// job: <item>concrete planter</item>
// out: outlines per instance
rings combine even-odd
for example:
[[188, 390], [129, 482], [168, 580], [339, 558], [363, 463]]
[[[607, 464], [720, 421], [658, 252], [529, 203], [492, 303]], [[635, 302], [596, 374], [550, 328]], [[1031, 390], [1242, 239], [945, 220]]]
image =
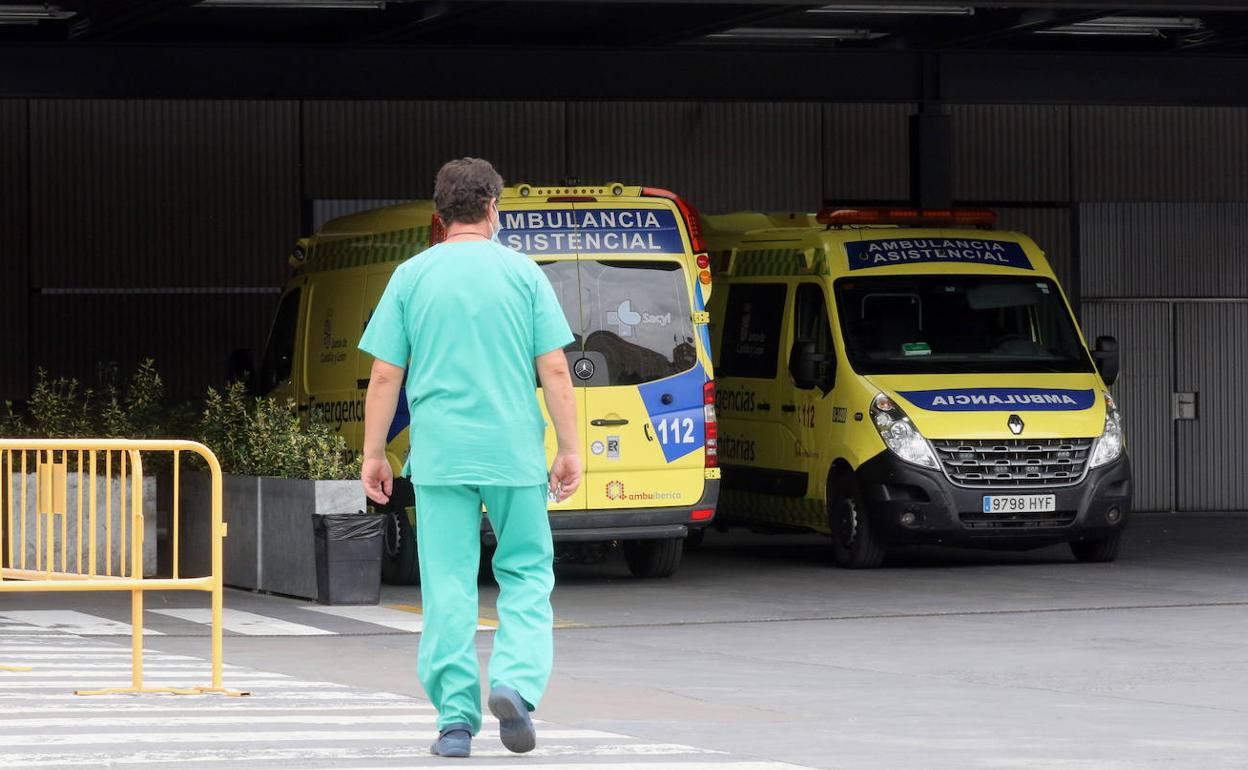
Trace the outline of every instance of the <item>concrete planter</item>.
[[[95, 486], [96, 508], [96, 574], [108, 574], [111, 559], [111, 574], [122, 575], [120, 529], [123, 515], [121, 481], [115, 477], [108, 482], [98, 477]], [[77, 472], [71, 472], [67, 478], [65, 529], [66, 566], [69, 572], [77, 572], [79, 554], [82, 561], [82, 574], [90, 574], [90, 480], [83, 477], [82, 528], [81, 542], [79, 538], [78, 498], [79, 480]], [[26, 488], [26, 502], [24, 517], [14, 505], [12, 527], [24, 543], [26, 568], [35, 570], [37, 563], [38, 527], [46, 527], [49, 518], [37, 515], [37, 483], [35, 474], [27, 474], [25, 478]], [[143, 559], [144, 575], [149, 577], [157, 575], [157, 487], [155, 478], [145, 477], [142, 484], [144, 525]], [[50, 517], [53, 524], [52, 539], [55, 569], [61, 567], [60, 555], [62, 544], [60, 514]], [[126, 518], [126, 576], [130, 571], [131, 521]], [[23, 480], [22, 474], [14, 474], [11, 479], [14, 496], [20, 499]], [[131, 511], [131, 482], [127, 478], [125, 516]], [[13, 567], [21, 567], [21, 556], [20, 552], [14, 554]], [[3, 513], [6, 532], [10, 525], [7, 508]], [[44, 531], [44, 555], [46, 559], [47, 531]], [[105, 535], [111, 532], [111, 548]], [[111, 517], [105, 514], [111, 504]]]
[[[317, 597], [315, 550], [312, 517], [317, 514], [352, 513], [365, 508], [365, 498], [359, 481], [315, 481], [269, 477], [242, 476], [227, 474], [223, 476], [223, 509], [228, 531], [223, 550], [224, 581], [229, 586], [313, 599]], [[208, 574], [210, 570], [209, 528], [210, 510], [209, 475], [204, 473], [185, 473], [182, 480], [182, 505], [180, 573], [184, 576]]]

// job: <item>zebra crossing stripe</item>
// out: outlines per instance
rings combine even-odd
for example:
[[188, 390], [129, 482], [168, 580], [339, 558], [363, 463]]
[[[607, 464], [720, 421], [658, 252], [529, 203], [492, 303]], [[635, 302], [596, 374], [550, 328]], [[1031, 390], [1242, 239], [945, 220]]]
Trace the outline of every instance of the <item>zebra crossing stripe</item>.
[[[225, 629], [242, 635], [263, 636], [301, 636], [334, 635], [332, 631], [269, 617], [246, 611], [228, 608], [224, 610], [222, 624]], [[151, 610], [155, 613], [199, 624], [207, 625], [211, 623], [211, 610], [207, 608], [187, 608], [185, 609], [167, 609]]]
[[[6, 610], [0, 614], [12, 620], [46, 629], [52, 628], [65, 633], [81, 636], [131, 636], [131, 626], [127, 623], [123, 623], [81, 612], [69, 610]], [[161, 632], [145, 628], [145, 635], [162, 636]]]

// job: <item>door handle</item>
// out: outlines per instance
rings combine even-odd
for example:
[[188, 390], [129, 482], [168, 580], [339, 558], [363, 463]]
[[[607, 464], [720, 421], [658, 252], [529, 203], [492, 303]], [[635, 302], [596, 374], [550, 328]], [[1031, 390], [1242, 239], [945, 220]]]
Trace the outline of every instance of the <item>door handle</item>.
[[758, 411], [771, 411], [771, 404], [764, 402], [759, 402], [755, 404]]
[[796, 406], [791, 404], [786, 404], [781, 406], [781, 411], [788, 413], [792, 413], [796, 412]]
[[598, 427], [618, 426], [627, 425], [630, 421], [627, 419], [603, 419], [595, 419], [591, 421], [591, 425]]

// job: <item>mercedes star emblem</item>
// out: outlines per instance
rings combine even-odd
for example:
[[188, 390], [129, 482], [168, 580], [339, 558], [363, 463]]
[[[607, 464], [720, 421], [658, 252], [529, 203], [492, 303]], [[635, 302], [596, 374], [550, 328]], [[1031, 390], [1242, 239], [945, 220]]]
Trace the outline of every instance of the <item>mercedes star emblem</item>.
[[1017, 415], [1011, 415], [1008, 419], [1007, 424], [1009, 428], [1014, 435], [1018, 435], [1022, 433], [1025, 426], [1023, 420]]
[[582, 380], [588, 380], [593, 377], [595, 369], [593, 362], [587, 358], [582, 358], [574, 363], [574, 371], [577, 377]]

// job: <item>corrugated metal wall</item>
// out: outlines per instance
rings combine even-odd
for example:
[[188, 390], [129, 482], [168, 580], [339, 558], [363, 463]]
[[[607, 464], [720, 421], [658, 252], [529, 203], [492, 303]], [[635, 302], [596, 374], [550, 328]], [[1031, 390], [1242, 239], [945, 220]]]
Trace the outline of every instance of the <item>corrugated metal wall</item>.
[[1112, 204], [1086, 204], [1081, 207], [1082, 276], [1084, 297], [1248, 297], [1248, 273], [1244, 257], [1248, 252], [1248, 203], [1116, 203]]
[[890, 201], [907, 201], [910, 197], [910, 172], [909, 117], [915, 110], [914, 104], [825, 104], [823, 109], [823, 197], [828, 202]]
[[995, 208], [998, 218], [998, 228], [1004, 230], [1016, 230], [1031, 236], [1044, 251], [1051, 265], [1068, 293], [1072, 290], [1071, 280], [1073, 271], [1071, 217], [1069, 209], [1052, 207], [1018, 207], [1003, 206]]
[[954, 197], [958, 200], [981, 201], [1034, 201], [1053, 202], [1070, 200], [1070, 116], [1068, 107], [1055, 105], [956, 105], [951, 108], [954, 131]]
[[1242, 138], [1248, 135], [1248, 108], [1154, 107], [1072, 107], [1072, 143], [1075, 198], [1084, 201], [1224, 201], [1248, 199], [1248, 145]]
[[489, 159], [509, 182], [561, 180], [566, 175], [567, 135], [563, 102], [504, 102], [308, 101], [303, 106], [304, 199], [389, 198], [431, 198], [435, 171], [448, 159], [470, 155]]
[[640, 182], [677, 191], [705, 211], [719, 212], [756, 208], [760, 201], [777, 210], [816, 209], [821, 201], [820, 168], [820, 111], [818, 105], [804, 104], [629, 102], [569, 103], [568, 107], [568, 171], [581, 179]]
[[1184, 303], [1176, 305], [1174, 318], [1176, 347], [1175, 391], [1196, 393], [1198, 400], [1197, 419], [1176, 421], [1177, 509], [1186, 511], [1241, 510], [1248, 508], [1248, 475], [1245, 471], [1243, 425], [1238, 412], [1248, 393], [1248, 356], [1243, 355], [1248, 343], [1248, 303]]
[[272, 257], [286, 254], [299, 232], [300, 207], [297, 103], [290, 102], [66, 100], [33, 102], [31, 116], [32, 205], [37, 213], [33, 235], [34, 286], [45, 287], [269, 286], [280, 278], [281, 262]]
[[[1086, 203], [1080, 206], [1081, 278], [1085, 298], [1084, 319], [1088, 334], [1115, 334], [1123, 345], [1123, 397], [1142, 505], [1149, 509], [1206, 510], [1248, 510], [1248, 492], [1240, 464], [1238, 425], [1228, 418], [1227, 408], [1248, 397], [1248, 365], [1241, 351], [1248, 345], [1248, 261], [1248, 202], [1162, 203]], [[1172, 397], [1175, 392], [1197, 392], [1200, 406], [1195, 420], [1174, 420]]]
[[[29, 287], [32, 294], [30, 364], [93, 381], [96, 361], [114, 361], [126, 368], [145, 356], [155, 356], [176, 396], [199, 395], [206, 384], [224, 379], [226, 355], [235, 346], [258, 346], [267, 327], [271, 295], [164, 295], [169, 288], [274, 287], [284, 277], [284, 257], [300, 230], [298, 106], [295, 102], [57, 100], [31, 102], [30, 197], [34, 209]], [[59, 294], [69, 290], [128, 289], [127, 293]]]
[[1175, 500], [1174, 477], [1174, 424], [1170, 409], [1175, 354], [1171, 307], [1164, 302], [1094, 302], [1084, 304], [1082, 318], [1083, 329], [1090, 344], [1100, 335], [1113, 335], [1120, 341], [1122, 370], [1113, 391], [1125, 419], [1129, 454], [1132, 460], [1135, 482], [1135, 506], [1137, 510], [1170, 511]]
[[0, 100], [0, 350], [4, 351], [4, 362], [0, 367], [0, 400], [23, 398], [27, 393], [29, 369], [27, 336], [28, 326], [28, 273], [30, 268], [28, 231], [29, 217], [28, 201], [27, 102], [20, 100]]

